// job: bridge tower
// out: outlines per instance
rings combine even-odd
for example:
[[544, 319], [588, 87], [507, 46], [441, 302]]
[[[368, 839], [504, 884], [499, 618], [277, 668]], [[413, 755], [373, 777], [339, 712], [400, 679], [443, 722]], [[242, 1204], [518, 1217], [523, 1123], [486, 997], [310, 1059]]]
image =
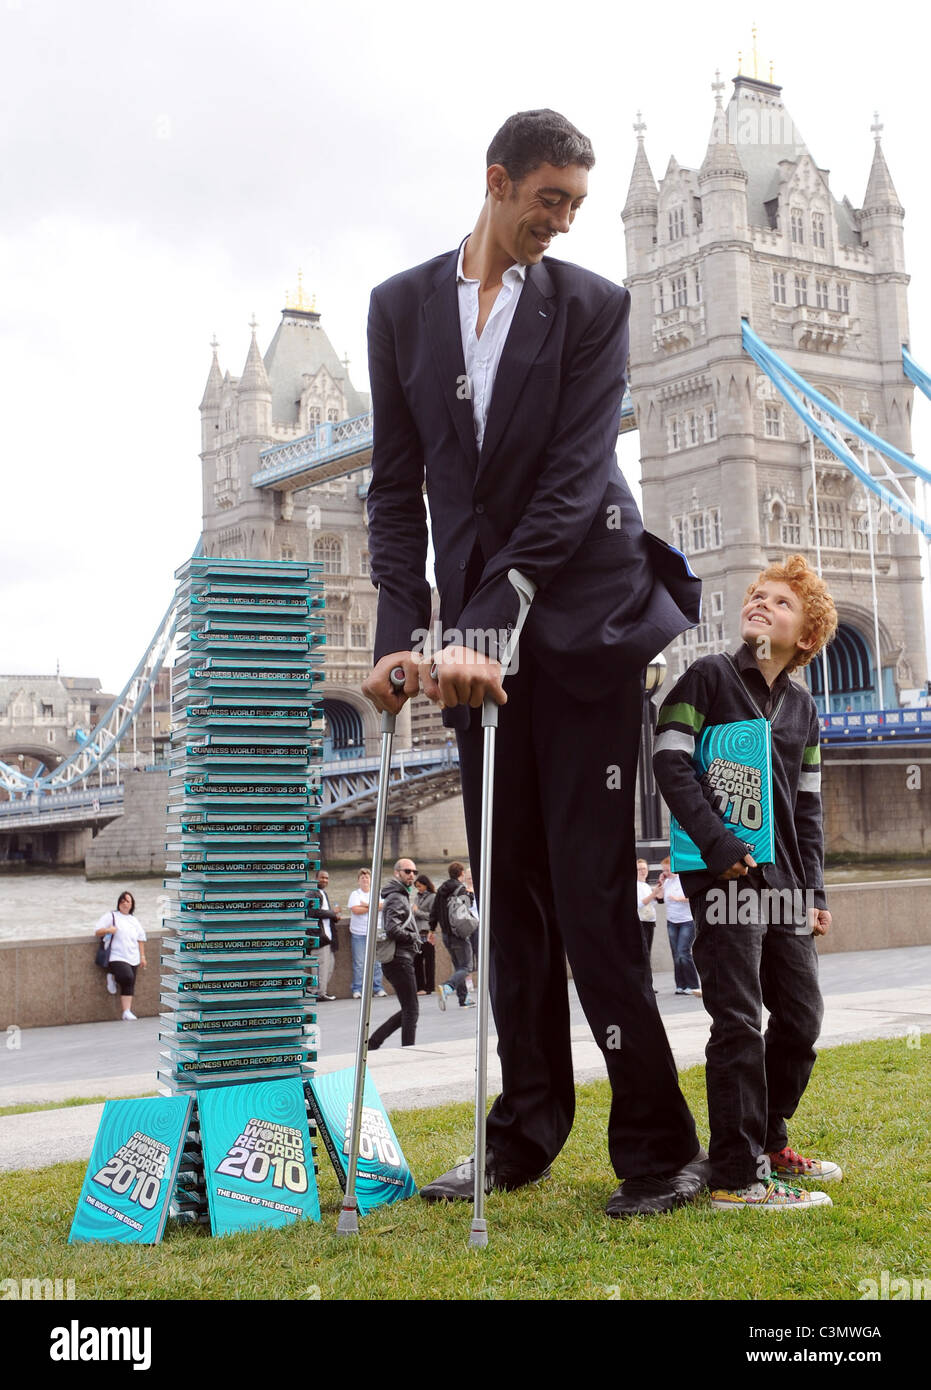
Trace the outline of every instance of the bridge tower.
[[[376, 597], [369, 573], [364, 471], [316, 485], [312, 490], [288, 492], [255, 489], [250, 483], [263, 449], [308, 435], [319, 425], [358, 416], [369, 409], [369, 397], [352, 386], [347, 360], [340, 361], [325, 331], [314, 300], [309, 299], [299, 282], [297, 293], [290, 295], [264, 357], [259, 349], [255, 321], [241, 376], [221, 370], [216, 342], [200, 410], [202, 423], [203, 539], [206, 554], [234, 558], [309, 559], [323, 562], [327, 609], [326, 678], [324, 692], [329, 758], [376, 753], [379, 739], [377, 718], [358, 688], [371, 666]], [[399, 747], [409, 741], [409, 714], [398, 721]]]
[[[696, 656], [736, 646], [738, 613], [746, 586], [765, 564], [799, 550], [813, 562], [816, 548], [809, 444], [802, 424], [741, 348], [741, 318], [821, 392], [902, 450], [909, 452], [912, 388], [902, 374], [901, 345], [909, 340], [902, 210], [884, 157], [877, 120], [872, 166], [861, 208], [834, 196], [826, 169], [815, 163], [773, 83], [738, 74], [726, 108], [721, 80], [714, 82], [715, 110], [705, 156], [698, 170], [681, 167], [673, 156], [657, 185], [646, 154], [642, 119], [636, 123], [637, 149], [623, 216], [632, 304], [630, 373], [633, 401], [640, 433], [645, 524], [686, 551], [705, 584], [703, 622], [669, 649], [671, 675], [677, 676]], [[832, 709], [898, 705], [900, 691], [922, 687], [927, 676], [918, 536], [902, 533], [900, 518], [872, 509], [882, 672], [876, 670], [865, 491], [830, 451], [816, 444], [814, 455], [823, 571], [838, 606], [842, 626], [829, 658]], [[808, 668], [816, 697], [823, 693], [820, 668]], [[914, 479], [902, 479], [914, 497]]]

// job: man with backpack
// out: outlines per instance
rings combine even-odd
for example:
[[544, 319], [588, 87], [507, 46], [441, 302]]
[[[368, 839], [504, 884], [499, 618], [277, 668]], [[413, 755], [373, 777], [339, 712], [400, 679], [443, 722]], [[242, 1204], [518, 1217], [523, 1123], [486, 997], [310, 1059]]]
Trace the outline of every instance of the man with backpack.
[[414, 1046], [419, 1010], [413, 957], [420, 952], [420, 938], [410, 899], [411, 890], [417, 873], [416, 865], [407, 857], [396, 861], [393, 877], [382, 886], [380, 897], [384, 904], [382, 918], [384, 937], [377, 940], [376, 951], [384, 976], [393, 987], [400, 1005], [399, 1011], [389, 1017], [369, 1038], [368, 1051], [377, 1050], [397, 1029], [401, 1028], [401, 1047]]
[[438, 925], [442, 928], [444, 942], [455, 971], [445, 983], [436, 985], [439, 1008], [445, 1012], [448, 1000], [455, 993], [458, 997], [460, 1007], [474, 1007], [474, 1001], [470, 1000], [465, 982], [472, 965], [472, 950], [470, 939], [475, 930], [476, 922], [464, 879], [465, 867], [461, 862], [455, 861], [448, 865], [448, 877], [437, 890], [430, 918], [431, 930]]

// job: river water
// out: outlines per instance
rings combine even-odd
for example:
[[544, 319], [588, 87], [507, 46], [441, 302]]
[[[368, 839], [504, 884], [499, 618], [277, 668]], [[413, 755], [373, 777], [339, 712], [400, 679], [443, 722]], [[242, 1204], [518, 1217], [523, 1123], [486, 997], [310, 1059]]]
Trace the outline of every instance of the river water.
[[[13, 868], [0, 872], [0, 940], [60, 937], [90, 938], [100, 917], [115, 908], [119, 895], [127, 889], [135, 896], [137, 918], [145, 929], [158, 928], [169, 909], [169, 899], [160, 879], [153, 877], [87, 881], [81, 868], [48, 870]], [[338, 866], [330, 870], [329, 898], [348, 916], [348, 896], [357, 886], [357, 868]], [[446, 877], [446, 863], [416, 860], [419, 871], [426, 873], [436, 885]], [[385, 877], [390, 876], [391, 866], [386, 866]]]

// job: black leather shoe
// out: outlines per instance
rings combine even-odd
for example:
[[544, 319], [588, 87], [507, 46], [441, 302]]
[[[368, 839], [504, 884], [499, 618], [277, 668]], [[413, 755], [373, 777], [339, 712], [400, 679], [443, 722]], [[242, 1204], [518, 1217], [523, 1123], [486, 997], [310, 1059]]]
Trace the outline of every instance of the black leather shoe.
[[[466, 1162], [444, 1174], [419, 1190], [421, 1197], [428, 1202], [447, 1201], [473, 1201], [475, 1180], [473, 1160], [471, 1156]], [[541, 1173], [533, 1175], [523, 1174], [517, 1171], [500, 1168], [493, 1153], [489, 1149], [486, 1159], [484, 1188], [486, 1195], [494, 1190], [512, 1190], [530, 1184], [539, 1182], [550, 1176], [551, 1170], [548, 1165]]]
[[693, 1159], [681, 1169], [669, 1174], [650, 1176], [632, 1177], [625, 1180], [611, 1197], [606, 1207], [606, 1215], [615, 1218], [644, 1214], [656, 1214], [671, 1211], [695, 1199], [708, 1185], [710, 1174], [710, 1163], [704, 1150], [700, 1149]]

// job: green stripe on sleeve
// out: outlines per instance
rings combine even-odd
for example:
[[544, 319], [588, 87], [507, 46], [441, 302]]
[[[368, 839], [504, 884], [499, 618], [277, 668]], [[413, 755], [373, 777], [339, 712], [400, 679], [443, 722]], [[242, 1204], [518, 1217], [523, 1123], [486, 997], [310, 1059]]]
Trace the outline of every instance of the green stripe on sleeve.
[[671, 705], [665, 704], [658, 715], [657, 728], [673, 723], [682, 724], [692, 729], [696, 734], [700, 732], [706, 720], [706, 716], [696, 709], [693, 705], [684, 702]]
[[805, 747], [802, 762], [804, 766], [819, 766], [821, 761], [819, 744]]

